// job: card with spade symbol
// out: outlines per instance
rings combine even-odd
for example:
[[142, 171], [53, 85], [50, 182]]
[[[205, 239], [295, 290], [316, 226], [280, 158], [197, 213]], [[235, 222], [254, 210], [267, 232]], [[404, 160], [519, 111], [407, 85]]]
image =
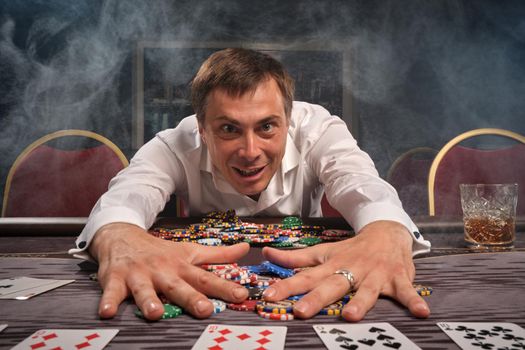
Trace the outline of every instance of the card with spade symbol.
[[525, 330], [517, 324], [511, 323], [472, 322], [468, 323], [464, 322], [441, 322], [436, 324], [458, 345], [463, 349], [481, 349], [496, 350], [525, 349]]
[[321, 324], [312, 326], [325, 345], [329, 350], [336, 349], [340, 350], [345, 349], [351, 350], [360, 349], [421, 349], [389, 323], [371, 323], [349, 324], [346, 323], [342, 324]]

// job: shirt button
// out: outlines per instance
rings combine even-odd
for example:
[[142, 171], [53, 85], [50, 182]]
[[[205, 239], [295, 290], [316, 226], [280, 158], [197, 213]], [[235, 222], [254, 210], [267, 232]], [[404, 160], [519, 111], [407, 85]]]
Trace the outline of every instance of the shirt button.
[[416, 239], [419, 239], [420, 237], [420, 233], [418, 231], [414, 231], [413, 233]]
[[82, 249], [86, 247], [87, 243], [86, 241], [82, 241], [78, 243], [77, 246], [80, 249]]

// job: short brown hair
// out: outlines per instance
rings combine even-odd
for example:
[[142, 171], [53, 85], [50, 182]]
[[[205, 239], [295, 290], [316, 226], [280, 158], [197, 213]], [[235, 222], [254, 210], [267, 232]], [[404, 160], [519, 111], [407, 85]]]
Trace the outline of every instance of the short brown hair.
[[280, 62], [268, 55], [257, 51], [240, 48], [228, 48], [214, 53], [202, 64], [191, 84], [191, 93], [192, 105], [200, 123], [204, 122], [208, 93], [217, 88], [223, 89], [231, 96], [240, 96], [251, 91], [255, 91], [259, 84], [269, 78], [273, 78], [280, 89], [283, 99], [285, 115], [288, 119], [291, 113], [294, 91], [294, 82]]

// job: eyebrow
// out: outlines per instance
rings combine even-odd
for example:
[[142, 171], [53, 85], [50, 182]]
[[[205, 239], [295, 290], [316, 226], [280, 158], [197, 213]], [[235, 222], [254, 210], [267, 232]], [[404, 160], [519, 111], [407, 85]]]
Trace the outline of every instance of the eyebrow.
[[[225, 115], [223, 115], [216, 118], [215, 121], [225, 121], [232, 124], [236, 125], [240, 125], [240, 123], [236, 120], [232, 118]], [[256, 123], [259, 124], [264, 124], [272, 121], [276, 119], [280, 119], [280, 117], [276, 115], [272, 115], [265, 117]]]

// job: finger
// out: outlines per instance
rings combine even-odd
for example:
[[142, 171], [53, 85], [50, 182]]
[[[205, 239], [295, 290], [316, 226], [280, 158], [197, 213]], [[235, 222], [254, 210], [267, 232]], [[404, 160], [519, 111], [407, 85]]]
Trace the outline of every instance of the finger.
[[181, 276], [186, 281], [201, 293], [227, 301], [236, 303], [240, 303], [248, 297], [248, 290], [244, 287], [238, 284], [217, 276], [212, 273], [195, 266], [190, 265]]
[[296, 251], [283, 250], [267, 247], [263, 247], [262, 253], [266, 260], [268, 260], [278, 265], [289, 268], [298, 267], [303, 267], [320, 265], [326, 260], [326, 256], [331, 244], [326, 243], [304, 249], [294, 250]]
[[197, 249], [194, 250], [194, 256], [192, 260], [192, 264], [199, 265], [206, 263], [222, 263], [235, 262], [248, 253], [250, 246], [248, 243], [239, 243], [231, 246], [219, 247], [206, 246], [198, 245], [194, 245]]
[[158, 296], [156, 291], [150, 278], [141, 273], [135, 273], [128, 276], [128, 286], [136, 304], [142, 312], [145, 318], [151, 320], [157, 320], [161, 318], [164, 312], [164, 307]]
[[190, 285], [183, 279], [179, 276], [175, 276], [162, 274], [155, 275], [155, 284], [162, 293], [172, 302], [182, 307], [186, 311], [198, 318], [208, 318], [213, 312], [213, 305], [205, 295], [201, 293]]
[[99, 308], [98, 313], [101, 318], [111, 318], [115, 316], [118, 310], [119, 306], [122, 302], [129, 295], [129, 291], [127, 287], [125, 282], [120, 278], [114, 275], [109, 275], [99, 281], [103, 290], [103, 293], [99, 303]]
[[379, 297], [383, 280], [377, 276], [377, 277], [372, 274], [368, 274], [365, 278], [359, 285], [359, 288], [354, 296], [344, 308], [342, 314], [343, 318], [349, 321], [355, 322], [360, 321], [375, 304]]
[[409, 279], [400, 277], [394, 281], [395, 289], [395, 293], [392, 297], [408, 308], [411, 313], [415, 316], [419, 318], [427, 318], [430, 314], [430, 310], [428, 305], [424, 299], [418, 294], [416, 290]]
[[322, 280], [319, 285], [298, 301], [294, 306], [294, 315], [300, 318], [310, 318], [318, 313], [324, 307], [335, 302], [348, 292], [350, 286], [348, 280], [343, 276], [333, 274]]
[[325, 265], [320, 265], [298, 273], [291, 277], [277, 282], [266, 288], [263, 294], [264, 300], [274, 301], [281, 300], [293, 295], [303, 294], [315, 288], [325, 278], [331, 273], [332, 268], [324, 264]]

